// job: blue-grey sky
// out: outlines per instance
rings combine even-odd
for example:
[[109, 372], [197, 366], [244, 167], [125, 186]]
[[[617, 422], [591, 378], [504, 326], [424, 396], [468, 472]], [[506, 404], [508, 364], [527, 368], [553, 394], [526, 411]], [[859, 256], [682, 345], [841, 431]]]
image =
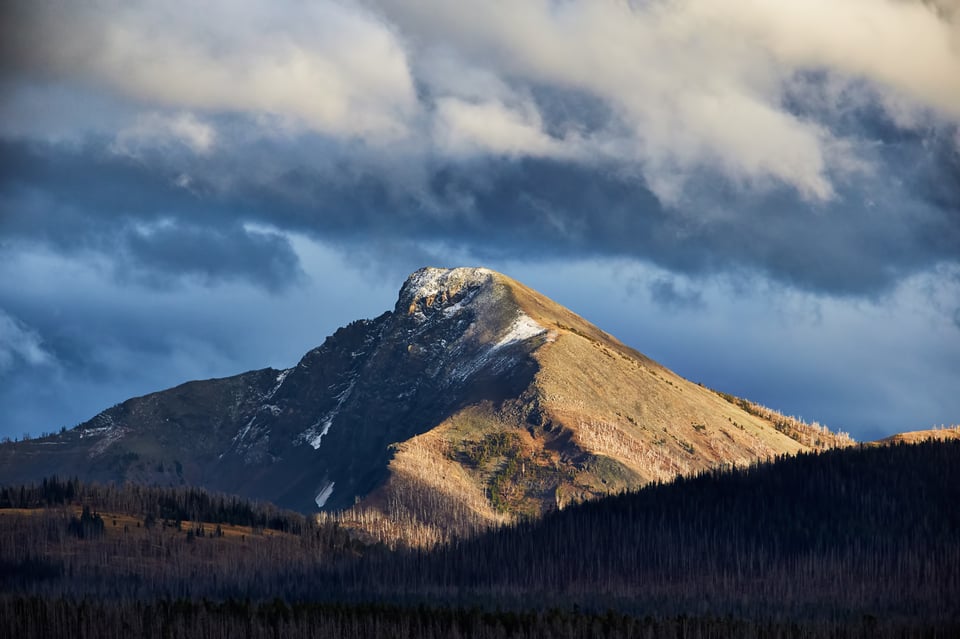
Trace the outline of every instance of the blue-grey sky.
[[391, 308], [404, 277], [420, 266], [486, 265], [526, 282], [691, 380], [869, 439], [900, 431], [960, 422], [960, 10], [954, 0], [544, 0], [453, 3], [442, 0], [284, 0], [205, 3], [95, 0], [88, 2], [4, 2], [0, 14], [0, 436], [18, 437], [72, 426], [120, 400], [187, 381], [268, 366], [287, 367], [341, 325]]

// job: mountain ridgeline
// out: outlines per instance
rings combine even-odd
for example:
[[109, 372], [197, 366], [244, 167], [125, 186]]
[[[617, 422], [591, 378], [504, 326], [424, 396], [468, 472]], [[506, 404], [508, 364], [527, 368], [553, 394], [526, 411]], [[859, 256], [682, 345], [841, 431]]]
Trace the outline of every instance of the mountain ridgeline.
[[743, 465], [773, 456], [850, 445], [851, 439], [816, 425], [809, 425], [687, 381], [535, 291], [503, 275], [483, 268], [425, 269], [413, 273], [402, 286], [394, 311], [341, 328], [289, 370], [262, 369], [227, 378], [192, 382], [116, 405], [73, 429], [55, 435], [0, 446], [0, 483], [30, 482], [52, 474], [89, 480], [196, 486], [268, 501], [303, 512], [334, 511], [337, 521], [381, 540], [398, 539], [421, 546], [527, 516], [539, 516], [570, 504], [723, 465]]

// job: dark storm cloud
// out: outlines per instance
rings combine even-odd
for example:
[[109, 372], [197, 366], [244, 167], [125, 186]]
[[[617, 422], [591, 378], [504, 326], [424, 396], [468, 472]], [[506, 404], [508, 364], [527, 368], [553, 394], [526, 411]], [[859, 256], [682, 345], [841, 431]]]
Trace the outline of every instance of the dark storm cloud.
[[148, 279], [160, 276], [162, 282], [166, 275], [198, 277], [207, 283], [214, 283], [223, 278], [242, 278], [273, 291], [294, 285], [302, 274], [297, 257], [286, 238], [280, 234], [251, 231], [239, 227], [215, 228], [169, 224], [145, 231], [129, 231], [122, 239], [125, 254], [130, 256], [132, 269], [142, 269]]
[[[48, 243], [62, 251], [93, 250], [109, 254], [123, 272], [162, 282], [164, 277], [244, 278], [271, 289], [294, 283], [300, 267], [290, 245], [281, 235], [250, 230], [249, 223], [350, 243], [390, 239], [393, 243], [432, 241], [461, 245], [480, 258], [623, 257], [642, 259], [688, 275], [745, 270], [760, 272], [785, 283], [829, 294], [876, 295], [907, 276], [960, 256], [960, 217], [954, 204], [960, 172], [956, 149], [949, 144], [957, 130], [944, 126], [923, 136], [874, 133], [876, 142], [866, 151], [871, 167], [838, 187], [835, 199], [812, 205], [784, 186], [747, 194], [719, 175], [704, 171], [690, 181], [682, 202], [666, 208], [639, 178], [605, 168], [547, 159], [430, 163], [424, 184], [409, 188], [391, 174], [390, 164], [403, 164], [405, 157], [388, 158], [387, 169], [318, 170], [300, 164], [272, 173], [265, 181], [257, 166], [224, 166], [229, 159], [215, 155], [193, 162], [188, 175], [178, 171], [179, 165], [161, 156], [137, 159], [115, 154], [93, 141], [75, 150], [55, 145], [2, 144], [2, 217], [0, 228], [6, 238]], [[230, 189], [217, 187], [217, 177], [233, 171]]]
[[179, 277], [193, 277], [210, 283], [238, 277], [274, 291], [293, 285], [302, 274], [297, 257], [284, 235], [245, 228], [243, 210], [210, 194], [202, 195], [202, 185], [189, 184], [186, 177], [167, 171], [154, 172], [142, 162], [111, 154], [97, 146], [65, 150], [55, 146], [0, 142], [0, 230], [6, 242], [22, 241], [47, 245], [63, 253], [94, 252], [109, 257], [118, 278], [136, 279], [159, 286], [172, 285]]
[[[422, 253], [422, 241], [458, 245], [479, 258], [627, 257], [689, 275], [750, 271], [799, 288], [836, 295], [875, 296], [913, 274], [960, 255], [960, 138], [955, 127], [958, 59], [942, 47], [958, 24], [939, 4], [807, 3], [792, 27], [781, 9], [734, 1], [724, 13], [702, 0], [631, 6], [596, 3], [516, 5], [508, 25], [487, 4], [459, 12], [432, 0], [415, 3], [387, 1], [317, 4], [307, 8], [255, 3], [240, 11], [214, 5], [209, 21], [180, 6], [142, 2], [97, 6], [13, 3], [8, 7], [3, 82], [12, 122], [0, 138], [0, 229], [6, 242], [41, 243], [65, 252], [91, 250], [114, 262], [118, 274], [160, 284], [188, 276], [212, 282], [239, 277], [273, 290], [297, 279], [298, 261], [283, 233], [296, 232], [347, 244], [385, 243]], [[115, 102], [116, 122], [53, 109], [56, 116], [78, 123], [69, 139], [40, 141], [47, 119], [28, 116], [39, 95], [63, 104], [73, 85], [106, 98], [85, 104], [99, 112]], [[893, 38], [903, 23], [930, 45], [906, 59], [900, 37], [879, 44], [863, 18]]]

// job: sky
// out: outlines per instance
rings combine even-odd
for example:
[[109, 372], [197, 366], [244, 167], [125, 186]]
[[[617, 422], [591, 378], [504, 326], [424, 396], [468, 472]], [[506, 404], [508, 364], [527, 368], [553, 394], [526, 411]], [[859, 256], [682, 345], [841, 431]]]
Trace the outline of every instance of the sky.
[[405, 276], [421, 266], [488, 266], [532, 286], [687, 378], [868, 440], [903, 431], [960, 423], [960, 2], [950, 0], [492, 0], [464, 3], [441, 0], [267, 0], [194, 2], [13, 0], [0, 4], [0, 437], [18, 438], [71, 427], [119, 401], [195, 379], [225, 376], [262, 367], [287, 368], [341, 325], [391, 309]]

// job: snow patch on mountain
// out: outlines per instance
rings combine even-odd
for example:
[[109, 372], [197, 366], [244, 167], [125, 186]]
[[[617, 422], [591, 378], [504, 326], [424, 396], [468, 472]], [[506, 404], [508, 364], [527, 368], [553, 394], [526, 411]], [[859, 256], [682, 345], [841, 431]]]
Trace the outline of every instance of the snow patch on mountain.
[[113, 426], [102, 426], [104, 427], [89, 428], [85, 428], [80, 431], [80, 438], [82, 439], [92, 437], [102, 436], [108, 433], [113, 430]]
[[487, 368], [495, 372], [502, 372], [517, 360], [517, 354], [509, 351], [509, 347], [546, 333], [546, 329], [529, 316], [520, 311], [517, 316], [502, 335], [499, 340], [480, 352], [477, 356], [464, 362], [455, 368], [450, 374], [450, 383], [464, 381], [482, 369]]
[[521, 311], [518, 316], [510, 326], [507, 332], [493, 348], [498, 349], [517, 343], [544, 333], [547, 330], [529, 316]]
[[454, 304], [446, 307], [443, 310], [444, 317], [449, 319], [459, 313], [463, 309], [464, 305], [464, 299]]
[[295, 368], [290, 368], [280, 371], [276, 379], [275, 384], [270, 391], [269, 390], [263, 398], [267, 400], [272, 398], [280, 388], [288, 376]]
[[89, 458], [93, 458], [103, 454], [108, 448], [125, 437], [128, 432], [128, 429], [116, 423], [112, 415], [107, 411], [97, 416], [89, 422], [94, 427], [86, 426], [80, 427], [78, 431], [80, 440], [93, 438], [99, 440], [90, 448]]
[[108, 448], [122, 439], [127, 433], [127, 429], [122, 427], [108, 427], [104, 433], [104, 436], [90, 449], [89, 457], [93, 458], [103, 454]]
[[493, 272], [488, 269], [480, 267], [464, 267], [449, 269], [426, 267], [413, 273], [406, 281], [401, 290], [401, 298], [421, 299], [437, 295], [444, 291], [455, 289], [459, 290], [473, 286], [479, 286], [487, 282], [492, 278]]
[[331, 481], [325, 485], [315, 497], [315, 502], [318, 508], [322, 508], [328, 500], [332, 494], [336, 483]]
[[[333, 418], [336, 414], [336, 409], [327, 416], [327, 417], [311, 426], [304, 434], [304, 436], [313, 449], [319, 449], [322, 439], [329, 431], [333, 422]], [[321, 428], [317, 431], [318, 426]]]
[[235, 434], [231, 442], [238, 448], [251, 430], [256, 420], [257, 416], [255, 415], [250, 418], [243, 428]]
[[79, 435], [81, 439], [92, 437], [102, 437], [110, 434], [117, 425], [110, 412], [103, 412], [88, 422], [91, 426], [85, 425], [79, 428]]
[[344, 404], [347, 400], [352, 392], [356, 384], [357, 377], [353, 377], [347, 386], [340, 394], [336, 396], [337, 403], [333, 409], [327, 413], [319, 420], [304, 431], [295, 439], [294, 444], [309, 443], [315, 450], [320, 448], [322, 439], [329, 431], [335, 418]]

